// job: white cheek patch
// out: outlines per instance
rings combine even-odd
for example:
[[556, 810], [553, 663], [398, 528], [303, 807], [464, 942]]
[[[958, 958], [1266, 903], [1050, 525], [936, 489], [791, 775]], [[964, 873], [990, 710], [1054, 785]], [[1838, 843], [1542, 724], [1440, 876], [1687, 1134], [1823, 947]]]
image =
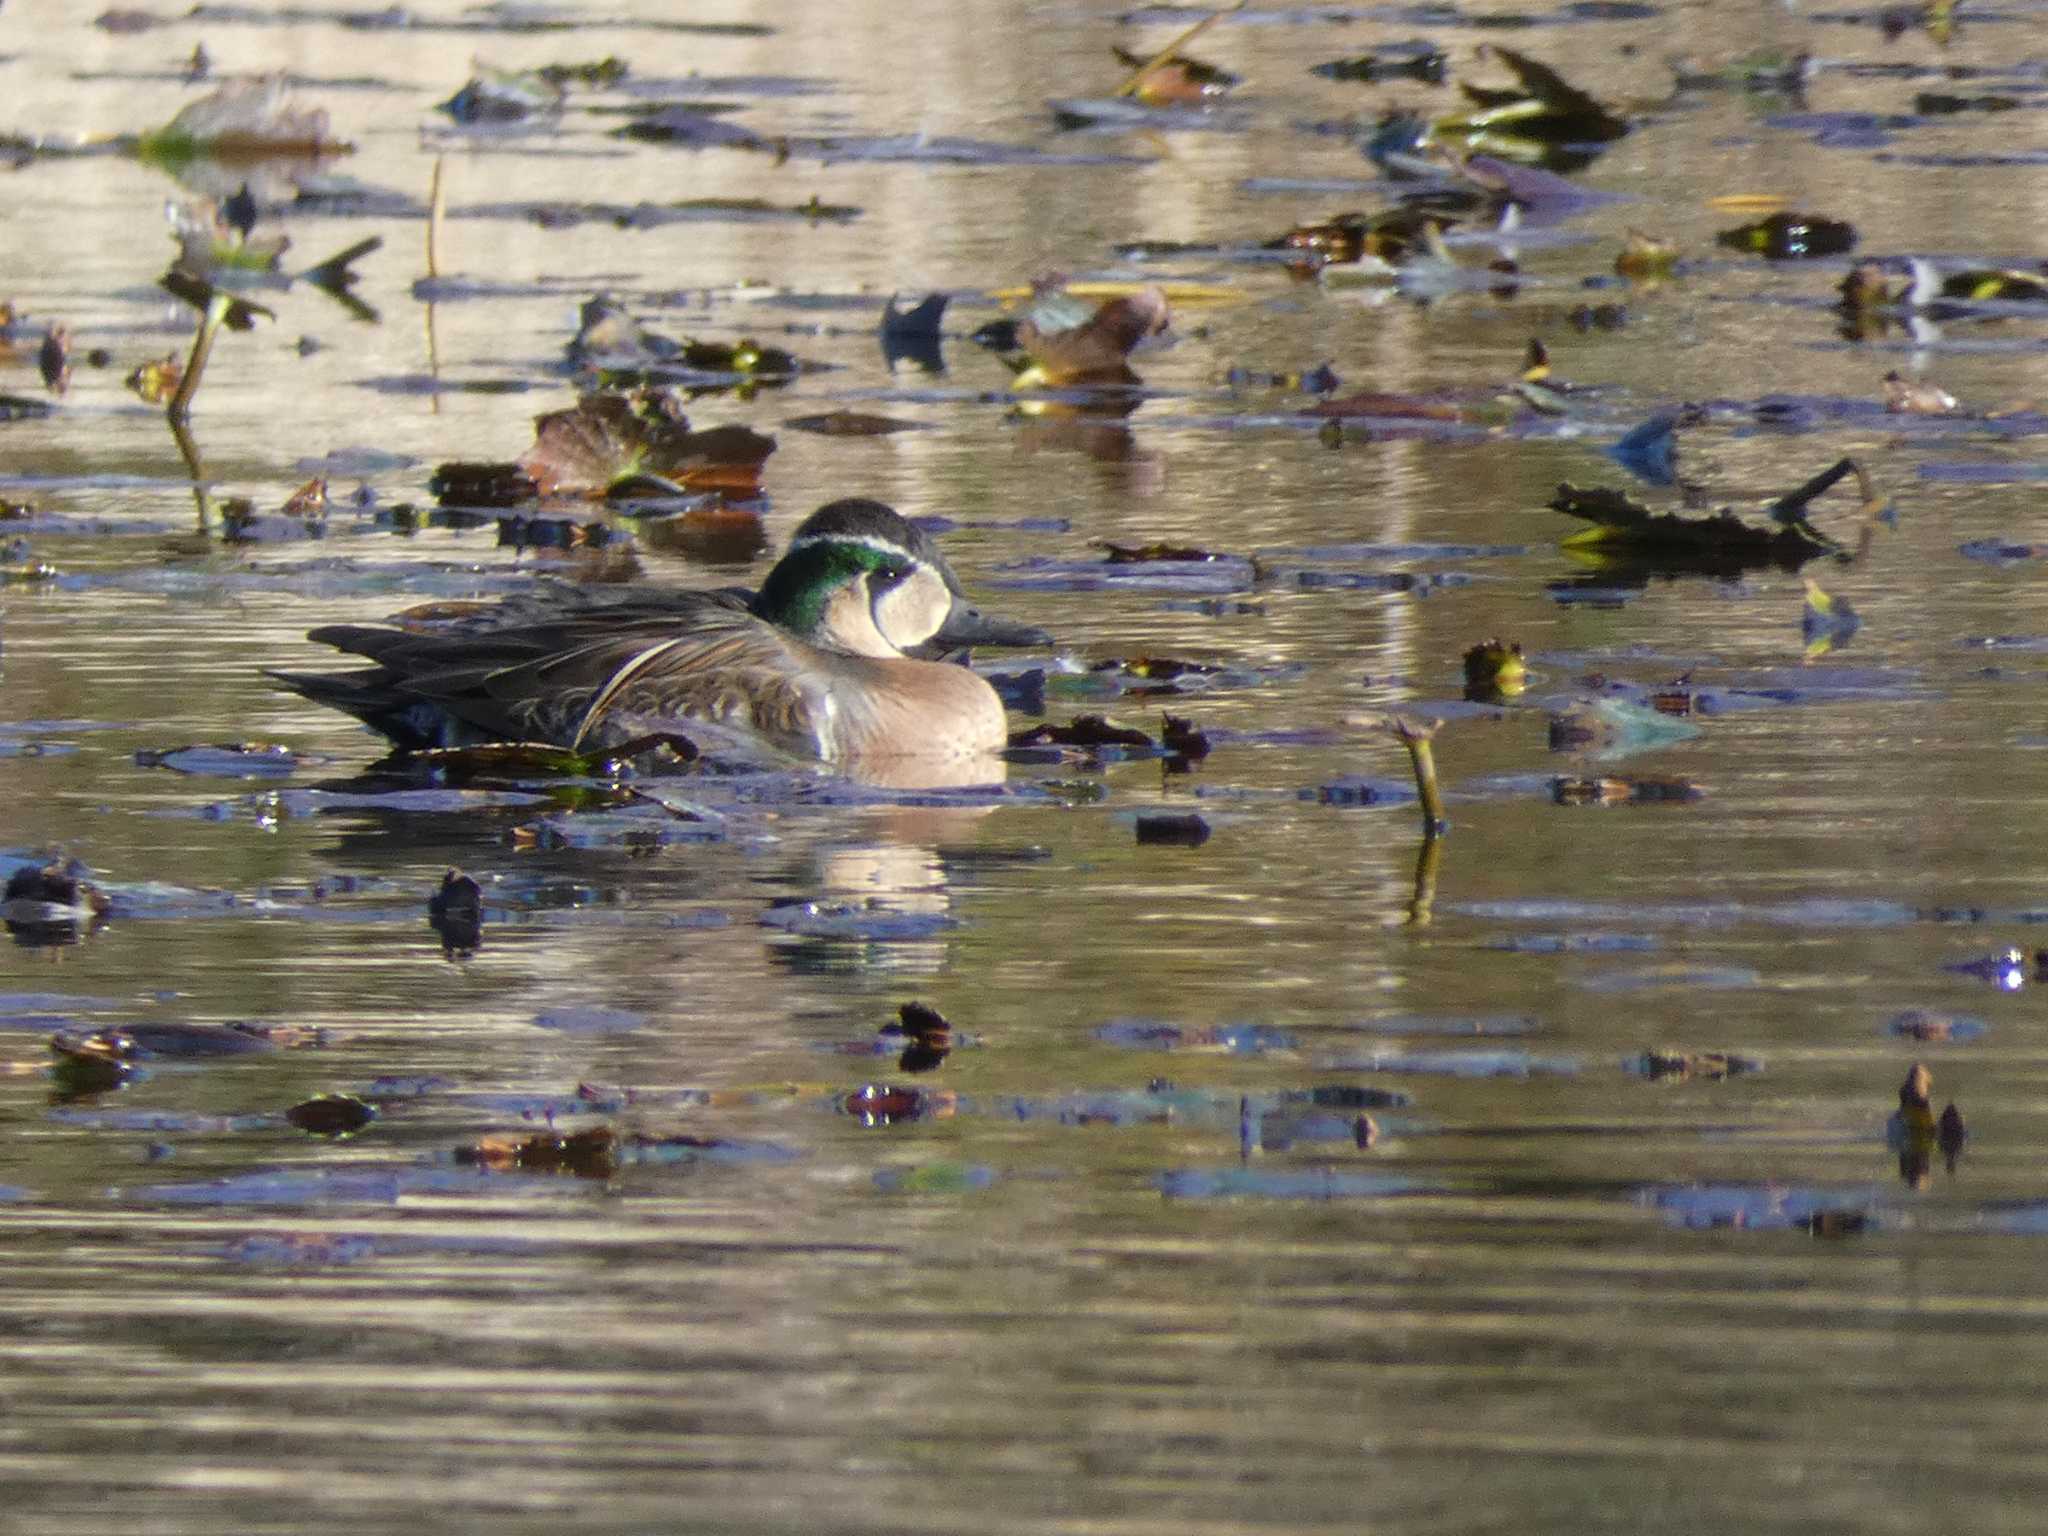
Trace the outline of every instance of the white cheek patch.
[[942, 580], [929, 567], [917, 566], [909, 577], [891, 587], [877, 599], [874, 610], [876, 624], [886, 638], [901, 651], [929, 640], [943, 625], [951, 609], [952, 599]]

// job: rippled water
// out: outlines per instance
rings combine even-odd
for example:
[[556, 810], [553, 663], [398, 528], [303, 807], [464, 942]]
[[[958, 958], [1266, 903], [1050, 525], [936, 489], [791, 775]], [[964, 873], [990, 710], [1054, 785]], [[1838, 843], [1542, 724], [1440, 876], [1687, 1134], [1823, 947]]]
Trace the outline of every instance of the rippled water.
[[[75, 946], [9, 946], [0, 996], [1, 1477], [23, 1529], [792, 1530], [2033, 1530], [2048, 1471], [2040, 1417], [2044, 1177], [2034, 949], [2048, 910], [2038, 496], [2043, 325], [2021, 313], [1845, 342], [1830, 304], [1846, 261], [1774, 265], [1714, 247], [1717, 194], [1771, 192], [1860, 227], [1864, 254], [2031, 266], [2045, 242], [2031, 188], [2048, 38], [2038, 9], [1973, 10], [1945, 53], [1920, 29], [1888, 42], [1874, 12], [1662, 7], [1341, 12], [1261, 8], [1210, 32], [1196, 50], [1246, 75], [1240, 131], [1056, 135], [1044, 101], [1113, 90], [1111, 43], [1158, 48], [1191, 17], [1065, 5], [587, 6], [577, 30], [514, 30], [499, 13], [424, 5], [405, 29], [323, 10], [209, 9], [133, 33], [18, 0], [0, 14], [0, 131], [83, 138], [159, 124], [205, 88], [183, 79], [195, 43], [218, 74], [290, 67], [359, 153], [328, 168], [388, 194], [377, 213], [289, 212], [294, 260], [381, 234], [358, 291], [376, 324], [295, 289], [255, 331], [222, 339], [192, 419], [206, 485], [267, 511], [335, 463], [326, 536], [233, 543], [204, 530], [173, 438], [120, 384], [130, 367], [186, 346], [192, 317], [160, 294], [168, 178], [125, 157], [42, 158], [13, 173], [0, 292], [38, 322], [0, 370], [0, 391], [36, 397], [39, 322], [70, 324], [79, 366], [53, 417], [0, 425], [0, 496], [35, 508], [6, 564], [56, 568], [4, 590], [1, 841], [9, 870], [61, 845], [107, 888], [114, 918]], [[1184, 774], [1153, 760], [1018, 762], [999, 796], [664, 783], [697, 819], [569, 810], [540, 792], [402, 798], [355, 778], [380, 753], [354, 723], [275, 690], [257, 668], [317, 665], [307, 627], [521, 586], [543, 562], [480, 528], [393, 526], [441, 460], [514, 458], [573, 392], [558, 366], [581, 300], [603, 290], [669, 334], [760, 338], [832, 366], [786, 389], [694, 401], [693, 420], [771, 430], [766, 545], [831, 497], [866, 493], [933, 519], [971, 591], [1060, 637], [1057, 656], [983, 659], [999, 671], [1050, 668], [1048, 712], [1193, 717], [1214, 749]], [[1481, 42], [1507, 40], [1632, 110], [1638, 126], [1577, 180], [1624, 197], [1518, 241], [1521, 285], [1430, 304], [1198, 256], [1119, 267], [1120, 241], [1254, 242], [1386, 192], [1332, 120], [1448, 101], [1443, 88], [1329, 83], [1309, 65], [1423, 35], [1469, 71]], [[1658, 408], [1704, 401], [1679, 463], [1710, 504], [1758, 505], [1852, 453], [1898, 513], [1861, 561], [1806, 569], [1864, 620], [1849, 644], [1807, 661], [1799, 578], [1777, 570], [1616, 587], [1561, 552], [1556, 483], [1611, 485], [1669, 509], [1600, 452]], [[1221, 283], [1236, 301], [1177, 308], [1174, 347], [1138, 359], [1151, 395], [1121, 424], [1022, 416], [969, 331], [998, 312], [987, 292], [1052, 271]], [[1561, 418], [1502, 408], [1462, 436], [1321, 439], [1296, 393], [1228, 385], [1229, 372], [1334, 367], [1348, 391], [1504, 391], [1532, 334], [1585, 395]], [[608, 135], [628, 104], [709, 96], [763, 135], [962, 136], [1105, 163], [852, 162], [642, 145]], [[478, 59], [507, 69], [615, 54], [633, 73], [535, 132], [464, 135], [434, 111]], [[270, 1027], [270, 1048], [202, 1059], [168, 1048], [118, 1091], [65, 1093], [49, 1071], [52, 1032], [237, 1020]], [[1551, 751], [1548, 711], [1621, 682], [1687, 695], [1679, 740], [1607, 760]], [[543, 227], [514, 204], [816, 198], [858, 218]], [[1960, 1160], [1904, 1178], [1884, 1125], [1915, 1059], [1969, 1126]], [[1823, 60], [1805, 97], [1671, 88], [1668, 54], [1714, 63], [1763, 43]], [[1424, 845], [1402, 749], [1354, 717], [1394, 705], [1436, 715], [1452, 830]], [[954, 290], [940, 375], [889, 368], [874, 335], [883, 297]], [[1099, 539], [1253, 556], [1206, 592], [1101, 576]], [[1460, 653], [1496, 633], [1528, 649], [1533, 689], [1509, 708], [1462, 705]], [[451, 865], [483, 882], [482, 948], [445, 956], [425, 906]], [[442, 268], [487, 287], [427, 310], [418, 300], [430, 166], [446, 154]], [[1094, 662], [1165, 655], [1226, 669], [1175, 697], [1129, 694]], [[510, 1171], [502, 1148], [609, 1127], [610, 1169]], [[1675, 238], [1689, 265], [1655, 290], [1607, 275], [1629, 226]], [[953, 1020], [953, 1050], [924, 1073], [880, 1030], [917, 999]], [[283, 1112], [321, 1092], [359, 1095], [380, 1115], [351, 1139], [306, 1135]], [[1696, 798], [1560, 805], [1554, 778], [1685, 780]], [[823, 438], [782, 424], [843, 405], [928, 425], [887, 439]], [[1878, 380], [1897, 368], [1959, 397], [1961, 417], [1887, 416]], [[143, 766], [137, 752], [236, 741], [284, 744], [297, 759]], [[759, 576], [649, 546], [648, 577], [707, 585]], [[1913, 117], [1924, 90], [2009, 97], [2013, 110]], [[1645, 1051], [1732, 1054], [1734, 1074], [1659, 1075]], [[1207, 840], [1143, 840], [1141, 815], [1200, 815]], [[1860, 516], [1846, 486], [1813, 510], [1836, 531]], [[1625, 328], [1576, 330], [1591, 303], [1626, 304]]]

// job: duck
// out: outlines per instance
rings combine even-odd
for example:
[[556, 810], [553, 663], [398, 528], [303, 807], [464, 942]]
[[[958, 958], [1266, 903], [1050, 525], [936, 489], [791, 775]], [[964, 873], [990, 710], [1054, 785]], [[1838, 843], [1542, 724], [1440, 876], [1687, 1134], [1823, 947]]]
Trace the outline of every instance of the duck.
[[416, 751], [497, 741], [535, 742], [594, 752], [694, 725], [735, 749], [758, 744], [828, 764], [991, 755], [1007, 743], [1005, 709], [992, 687], [972, 670], [935, 657], [974, 644], [1049, 645], [1045, 632], [984, 614], [970, 602], [928, 534], [882, 502], [848, 497], [820, 508], [803, 522], [758, 591], [658, 589], [595, 596], [566, 586], [520, 595], [448, 631], [429, 633], [383, 625], [329, 625], [309, 631], [308, 639], [366, 659], [371, 665], [339, 673], [268, 672], [283, 688], [358, 717], [402, 750]]

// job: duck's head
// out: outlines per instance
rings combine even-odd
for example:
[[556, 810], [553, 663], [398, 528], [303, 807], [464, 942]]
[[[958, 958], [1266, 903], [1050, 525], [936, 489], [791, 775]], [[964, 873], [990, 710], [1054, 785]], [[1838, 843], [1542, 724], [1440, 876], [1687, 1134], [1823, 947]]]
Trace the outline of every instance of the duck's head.
[[845, 498], [820, 507], [796, 529], [784, 560], [772, 571], [754, 607], [761, 616], [795, 629], [765, 605], [787, 601], [770, 595], [790, 561], [819, 550], [838, 551], [831, 560], [801, 560], [795, 572], [810, 571], [812, 581], [825, 579], [826, 570], [843, 570], [857, 548], [870, 554], [865, 585], [873, 626], [896, 652], [930, 658], [975, 645], [1049, 646], [1053, 639], [1046, 631], [983, 613], [966, 596], [955, 574], [928, 534], [882, 502], [864, 498]]

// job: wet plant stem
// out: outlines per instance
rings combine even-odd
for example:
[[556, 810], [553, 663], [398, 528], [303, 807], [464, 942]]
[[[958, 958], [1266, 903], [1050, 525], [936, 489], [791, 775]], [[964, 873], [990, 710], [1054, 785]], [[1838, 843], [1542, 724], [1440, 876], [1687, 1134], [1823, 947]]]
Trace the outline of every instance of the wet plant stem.
[[205, 311], [200, 323], [191, 352], [176, 390], [167, 406], [167, 414], [174, 423], [182, 423], [188, 416], [190, 402], [196, 393], [216, 335], [226, 318], [231, 302], [230, 297], [215, 288], [209, 294]]
[[1425, 839], [1438, 838], [1448, 827], [1434, 762], [1432, 740], [1442, 721], [1419, 722], [1404, 716], [1395, 715], [1388, 718], [1387, 726], [1408, 750], [1423, 816]]
[[444, 176], [445, 156], [437, 156], [431, 173], [426, 253], [427, 276], [432, 281], [440, 276], [439, 252], [440, 232], [445, 213]]

